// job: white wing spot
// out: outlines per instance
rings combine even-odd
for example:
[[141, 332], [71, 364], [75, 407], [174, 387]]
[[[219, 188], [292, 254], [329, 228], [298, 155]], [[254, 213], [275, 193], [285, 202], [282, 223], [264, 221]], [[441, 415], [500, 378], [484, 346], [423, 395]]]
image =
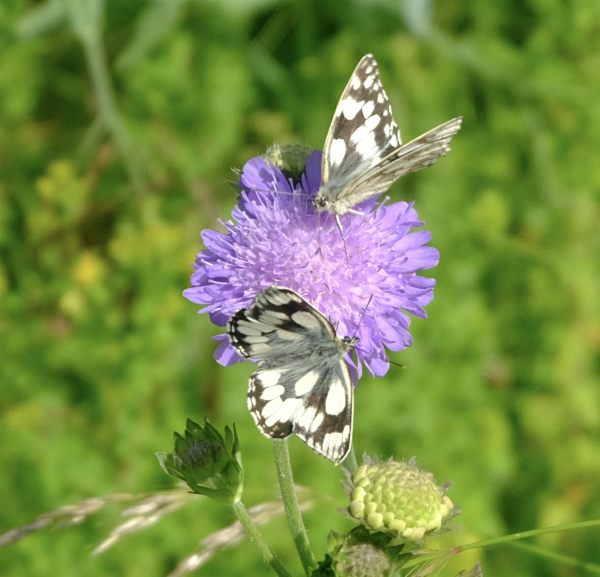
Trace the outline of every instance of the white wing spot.
[[361, 85], [361, 81], [359, 76], [353, 76], [352, 78], [351, 85], [352, 89], [356, 91], [360, 88]]
[[278, 326], [282, 324], [288, 319], [288, 315], [286, 313], [274, 310], [265, 310], [259, 312], [259, 321], [266, 324], [272, 324]]
[[363, 83], [363, 86], [368, 89], [372, 86], [375, 80], [375, 76], [373, 75], [369, 75], [364, 79]]
[[367, 119], [370, 117], [373, 112], [375, 105], [373, 101], [367, 101], [362, 108], [362, 113], [364, 118]]
[[342, 163], [346, 153], [346, 144], [344, 140], [340, 138], [341, 139], [333, 139], [331, 143], [329, 154], [330, 165], [339, 165]]
[[248, 356], [252, 357], [267, 353], [271, 350], [271, 346], [266, 343], [259, 343], [257, 344], [252, 344], [248, 351]]
[[305, 395], [310, 392], [315, 384], [319, 378], [319, 374], [316, 370], [312, 370], [307, 373], [296, 382], [294, 389], [296, 396], [300, 397]]
[[311, 406], [305, 409], [301, 415], [296, 421], [296, 424], [307, 432], [312, 429], [312, 424], [314, 421], [316, 413], [316, 408]]
[[323, 441], [322, 448], [324, 453], [332, 458], [336, 458], [340, 453], [341, 446], [343, 442], [343, 438], [342, 433], [333, 432], [325, 435]]
[[374, 134], [367, 126], [361, 125], [352, 133], [351, 140], [355, 145], [358, 153], [365, 158], [373, 156], [373, 151], [377, 149]]
[[356, 100], [349, 96], [342, 101], [341, 106], [341, 112], [347, 120], [353, 120], [358, 112], [362, 108], [364, 101], [360, 100]]
[[257, 380], [265, 387], [272, 387], [276, 385], [279, 381], [281, 377], [281, 371], [276, 369], [262, 371], [257, 374]]
[[268, 342], [268, 337], [264, 336], [262, 333], [258, 333], [259, 336], [247, 336], [243, 339], [245, 343], [252, 345], [261, 344], [263, 344]]
[[281, 339], [283, 340], [290, 341], [298, 340], [303, 337], [298, 335], [298, 333], [281, 329], [276, 330], [276, 336]]
[[372, 130], [378, 126], [381, 120], [380, 116], [376, 114], [373, 115], [366, 119], [365, 124], [368, 128]]
[[278, 397], [281, 397], [285, 392], [285, 388], [281, 385], [277, 385], [273, 386], [267, 387], [261, 392], [261, 400], [270, 401]]
[[292, 301], [299, 302], [296, 296], [288, 292], [280, 291], [276, 292], [272, 291], [268, 293], [268, 298], [266, 299], [267, 305], [267, 309], [269, 302], [278, 305], [283, 305], [287, 304]]
[[333, 416], [338, 415], [346, 408], [346, 391], [341, 381], [338, 379], [333, 381], [327, 393], [325, 404], [325, 409], [326, 413]]
[[318, 430], [322, 423], [324, 419], [324, 415], [322, 413], [318, 413], [314, 418], [312, 421], [310, 428], [310, 432], [313, 433]]
[[235, 328], [236, 330], [244, 335], [251, 336], [258, 336], [262, 334], [266, 330], [270, 330], [270, 327], [261, 323], [255, 323], [250, 321], [244, 320], [239, 320]]
[[308, 312], [304, 311], [299, 311], [291, 315], [292, 320], [299, 325], [306, 328], [320, 328], [321, 326], [319, 319], [312, 314]]
[[[282, 402], [281, 399], [275, 399], [266, 404], [262, 413], [265, 418], [265, 425], [268, 429], [278, 422], [289, 422], [298, 408], [298, 400], [295, 398], [289, 398]], [[271, 403], [276, 403], [278, 400], [280, 404], [273, 413], [266, 415], [267, 409]]]
[[344, 440], [349, 438], [350, 432], [350, 426], [348, 423], [344, 428], [341, 434], [342, 434], [342, 437]]
[[[284, 404], [284, 402], [280, 397], [276, 397], [265, 404], [261, 411], [261, 415], [263, 419], [267, 419], [267, 420], [280, 411]], [[276, 418], [276, 421], [282, 419]]]
[[383, 93], [379, 92], [377, 96], [377, 103], [381, 104], [382, 103], [385, 101], [385, 97], [384, 97]]

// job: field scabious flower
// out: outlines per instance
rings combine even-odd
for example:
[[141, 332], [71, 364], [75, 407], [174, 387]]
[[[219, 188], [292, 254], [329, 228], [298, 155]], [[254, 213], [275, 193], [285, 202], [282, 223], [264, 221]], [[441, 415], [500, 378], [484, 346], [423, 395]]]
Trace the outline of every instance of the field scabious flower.
[[[427, 245], [431, 237], [430, 232], [412, 230], [422, 225], [412, 204], [404, 202], [392, 203], [369, 201], [357, 207], [363, 214], [346, 214], [341, 217], [343, 237], [332, 214], [315, 212], [312, 201], [320, 185], [321, 152], [313, 152], [307, 159], [305, 172], [297, 179], [289, 178], [281, 168], [260, 157], [252, 158], [243, 168], [240, 179], [241, 190], [239, 202], [232, 212], [232, 219], [222, 223], [226, 231], [203, 230], [202, 237], [206, 248], [197, 255], [190, 287], [183, 294], [191, 301], [205, 306], [199, 312], [207, 312], [216, 325], [224, 327], [235, 312], [250, 305], [257, 293], [270, 286], [277, 285], [295, 290], [327, 316], [342, 336], [355, 334], [359, 339], [354, 377], [360, 377], [362, 362], [373, 375], [384, 375], [389, 367], [385, 348], [398, 352], [412, 344], [407, 313], [425, 318], [424, 308], [432, 299], [435, 280], [417, 275], [419, 271], [434, 267], [440, 258], [437, 249]], [[215, 357], [224, 366], [240, 360], [225, 334], [220, 335]]]

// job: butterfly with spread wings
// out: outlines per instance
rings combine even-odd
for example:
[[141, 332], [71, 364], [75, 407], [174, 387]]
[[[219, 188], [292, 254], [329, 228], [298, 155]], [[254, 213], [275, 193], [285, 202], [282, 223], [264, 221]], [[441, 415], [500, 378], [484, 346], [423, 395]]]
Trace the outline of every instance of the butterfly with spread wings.
[[383, 193], [401, 176], [431, 165], [450, 150], [449, 143], [461, 127], [462, 117], [453, 118], [409, 142], [402, 145], [399, 129], [393, 118], [390, 103], [380, 80], [377, 62], [371, 54], [367, 54], [359, 61], [348, 82], [339, 101], [325, 141], [321, 169], [321, 186], [313, 201], [316, 211], [325, 211], [335, 214], [337, 219], [340, 215], [357, 212], [354, 208], [357, 204]]
[[272, 438], [285, 438], [293, 433], [318, 453], [336, 463], [343, 461], [350, 450], [353, 420], [353, 393], [350, 375], [344, 357], [357, 344], [357, 337], [339, 337], [329, 320], [297, 293], [289, 289], [274, 286], [260, 292], [250, 307], [239, 311], [230, 319], [229, 334], [232, 344], [241, 355], [256, 361], [259, 368], [250, 377], [248, 395], [248, 407], [258, 429], [266, 436]]

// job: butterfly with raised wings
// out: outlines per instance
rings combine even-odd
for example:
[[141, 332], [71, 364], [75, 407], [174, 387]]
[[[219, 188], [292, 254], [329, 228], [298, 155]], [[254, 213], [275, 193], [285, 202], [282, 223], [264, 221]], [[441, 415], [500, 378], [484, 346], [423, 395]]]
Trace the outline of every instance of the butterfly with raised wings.
[[230, 320], [229, 333], [231, 343], [242, 356], [257, 361], [258, 369], [249, 377], [248, 408], [258, 429], [266, 436], [272, 438], [285, 438], [293, 433], [318, 453], [336, 463], [343, 461], [351, 448], [353, 417], [353, 394], [351, 378], [344, 357], [356, 346], [357, 337], [340, 337], [328, 319], [301, 296], [290, 289], [275, 286], [266, 289], [258, 294], [250, 307], [237, 312]]
[[367, 54], [359, 61], [346, 86], [339, 101], [325, 141], [321, 169], [321, 185], [313, 201], [316, 211], [327, 211], [338, 216], [350, 212], [356, 213], [355, 205], [386, 192], [393, 183], [403, 175], [431, 165], [450, 150], [449, 142], [461, 127], [462, 116], [454, 118], [402, 145], [399, 128], [393, 118], [390, 103], [380, 80], [377, 62], [371, 54]]

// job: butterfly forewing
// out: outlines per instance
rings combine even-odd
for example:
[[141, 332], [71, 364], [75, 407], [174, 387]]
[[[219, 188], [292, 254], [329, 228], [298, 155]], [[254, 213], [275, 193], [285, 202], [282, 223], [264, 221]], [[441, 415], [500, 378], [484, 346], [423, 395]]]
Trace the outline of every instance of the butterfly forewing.
[[380, 81], [377, 64], [371, 54], [363, 57], [352, 74], [337, 106], [325, 143], [321, 169], [322, 183], [314, 201], [317, 210], [325, 210], [340, 215], [352, 211], [353, 207], [370, 198], [383, 193], [401, 176], [431, 165], [450, 150], [449, 143], [461, 126], [462, 118], [457, 117], [402, 145], [399, 130], [393, 118], [390, 103]]
[[377, 62], [371, 54], [367, 54], [360, 60], [352, 74], [340, 98], [326, 138], [322, 161], [322, 183], [344, 181], [352, 178], [352, 175], [362, 173], [398, 147], [401, 141], [398, 127], [393, 118], [390, 103], [380, 80]]
[[272, 287], [260, 293], [249, 308], [238, 311], [231, 320], [229, 332], [232, 344], [244, 356], [257, 360], [258, 367], [249, 380], [248, 407], [257, 426], [262, 433], [271, 438], [282, 438], [294, 433], [316, 451], [334, 462], [342, 461], [350, 448], [353, 412], [352, 387], [348, 370], [343, 357], [354, 344], [354, 339], [340, 339], [328, 319], [295, 292], [279, 287]]

